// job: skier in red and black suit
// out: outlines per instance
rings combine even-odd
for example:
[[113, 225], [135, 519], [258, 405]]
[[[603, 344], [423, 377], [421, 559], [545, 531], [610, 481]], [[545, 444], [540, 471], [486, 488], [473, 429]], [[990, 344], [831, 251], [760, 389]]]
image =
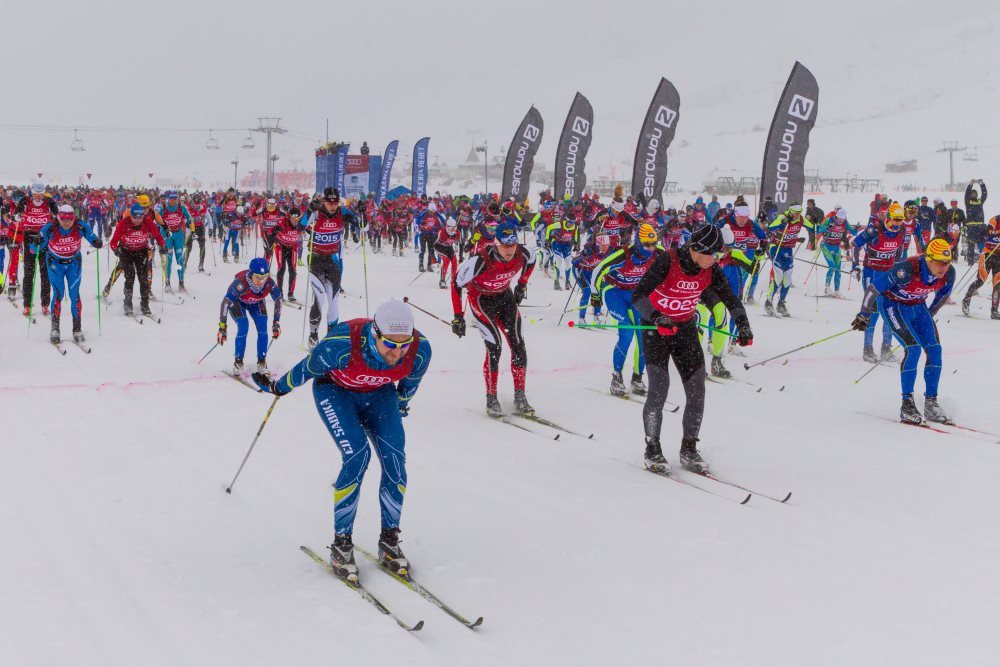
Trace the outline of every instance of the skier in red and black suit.
[[300, 209], [293, 206], [288, 212], [287, 216], [280, 221], [275, 229], [275, 242], [273, 248], [278, 268], [276, 278], [278, 288], [283, 290], [284, 276], [287, 270], [289, 278], [288, 289], [285, 293], [287, 301], [297, 303], [294, 292], [297, 276], [297, 263], [299, 246], [305, 222]]
[[[24, 266], [23, 279], [23, 303], [25, 316], [29, 315], [33, 297], [34, 275], [37, 267], [40, 277], [42, 314], [48, 316], [51, 290], [44, 249], [41, 245], [41, 231], [44, 226], [57, 220], [57, 209], [55, 203], [46, 196], [44, 185], [35, 182], [31, 187], [31, 195], [21, 200], [17, 207], [14, 226], [15, 231], [13, 242], [21, 244], [21, 255]], [[16, 277], [16, 261], [12, 255], [12, 275]]]
[[[437, 204], [431, 201], [425, 210], [417, 215], [417, 219], [419, 238], [419, 270], [423, 272], [432, 270], [435, 262], [433, 246], [436, 242], [438, 230], [445, 222], [444, 216], [438, 212]], [[424, 266], [424, 260], [425, 250], [427, 255], [426, 270]]]
[[309, 343], [312, 347], [319, 341], [318, 330], [322, 316], [321, 299], [327, 304], [327, 322], [329, 331], [339, 320], [339, 308], [336, 303], [340, 293], [342, 274], [342, 241], [346, 225], [356, 221], [356, 216], [349, 207], [342, 205], [339, 190], [333, 187], [326, 187], [322, 196], [311, 203], [309, 208], [315, 213], [311, 220], [310, 265], [309, 281], [315, 293], [315, 297], [309, 315], [310, 329]]
[[131, 317], [133, 313], [132, 297], [134, 280], [138, 278], [140, 290], [140, 307], [143, 315], [152, 315], [149, 308], [150, 282], [146, 267], [149, 243], [152, 237], [163, 253], [165, 242], [152, 215], [147, 215], [140, 203], [132, 204], [129, 218], [124, 219], [117, 225], [110, 241], [110, 248], [118, 257], [125, 275], [124, 292], [124, 314]]
[[453, 280], [457, 273], [456, 246], [460, 245], [461, 235], [457, 225], [457, 221], [453, 218], [449, 218], [446, 223], [438, 229], [437, 235], [434, 245], [434, 250], [441, 265], [441, 271], [439, 285], [441, 289], [446, 289], [446, 280], [449, 267], [450, 267]]
[[632, 302], [642, 317], [642, 324], [656, 329], [642, 331], [642, 341], [649, 378], [648, 393], [643, 411], [646, 444], [645, 463], [649, 470], [660, 474], [669, 473], [669, 465], [663, 456], [660, 443], [663, 407], [669, 388], [668, 361], [672, 357], [682, 381], [686, 397], [680, 458], [682, 465], [695, 472], [707, 472], [708, 467], [698, 451], [697, 444], [704, 410], [706, 373], [703, 347], [700, 343], [695, 314], [703, 293], [709, 290], [724, 303], [736, 324], [738, 345], [751, 345], [753, 337], [745, 310], [716, 261], [715, 254], [724, 251], [723, 233], [713, 225], [704, 225], [693, 232], [686, 246], [659, 253], [635, 289]]
[[265, 201], [265, 206], [257, 210], [260, 224], [260, 232], [264, 250], [264, 258], [270, 263], [273, 253], [273, 248], [275, 240], [275, 230], [279, 223], [286, 218], [284, 212], [278, 208], [277, 202], [275, 198], [271, 197]]
[[[506, 221], [497, 226], [495, 244], [482, 249], [462, 263], [452, 283], [452, 299], [455, 317], [452, 322], [452, 330], [459, 338], [466, 334], [466, 326], [462, 305], [462, 289], [467, 287], [469, 306], [475, 317], [487, 350], [484, 366], [487, 396], [487, 414], [492, 417], [502, 417], [503, 411], [497, 397], [497, 377], [502, 348], [501, 335], [506, 337], [512, 353], [511, 368], [515, 386], [514, 413], [524, 415], [534, 415], [534, 410], [525, 398], [525, 382], [527, 359], [525, 344], [521, 330], [521, 320], [518, 306], [526, 296], [527, 284], [534, 267], [534, 254], [526, 247], [518, 243], [517, 226], [513, 221]], [[511, 282], [520, 271], [520, 276], [513, 293], [509, 288]]]
[[188, 204], [188, 208], [191, 218], [189, 229], [192, 233], [187, 236], [184, 259], [185, 270], [195, 240], [197, 240], [199, 247], [199, 259], [198, 272], [204, 272], [205, 247], [205, 228], [206, 218], [208, 214], [208, 206], [204, 201], [201, 193], [195, 193], [192, 198], [192, 202]]

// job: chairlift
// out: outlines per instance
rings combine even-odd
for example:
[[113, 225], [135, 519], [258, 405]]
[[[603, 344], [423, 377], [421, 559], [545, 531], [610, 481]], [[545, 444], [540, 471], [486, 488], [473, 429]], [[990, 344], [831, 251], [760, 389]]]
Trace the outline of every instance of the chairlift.
[[85, 151], [83, 141], [78, 138], [78, 131], [74, 128], [74, 138], [71, 142], [71, 150], [75, 152], [81, 152]]
[[255, 142], [253, 137], [251, 133], [247, 133], [249, 134], [244, 138], [242, 146], [243, 149], [255, 149]]
[[977, 162], [978, 158], [977, 149], [975, 148], [966, 149], [963, 157], [963, 161], [972, 162]]
[[212, 130], [209, 130], [209, 138], [206, 143], [206, 149], [213, 150], [219, 150], [220, 146], [218, 140], [213, 137]]

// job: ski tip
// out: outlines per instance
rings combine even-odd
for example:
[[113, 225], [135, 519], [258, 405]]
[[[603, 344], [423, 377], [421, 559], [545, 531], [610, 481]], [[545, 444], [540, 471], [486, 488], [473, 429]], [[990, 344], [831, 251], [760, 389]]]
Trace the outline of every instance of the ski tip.
[[[231, 494], [231, 487], [226, 487], [225, 490], [226, 494]], [[303, 548], [305, 547], [300, 547]]]
[[779, 388], [779, 392], [782, 391], [784, 391], [785, 387], [785, 385], [783, 385]]
[[679, 411], [680, 406], [678, 405], [679, 406], [675, 406], [673, 410], [671, 410], [671, 413], [675, 413]]
[[738, 504], [745, 505], [751, 500], [752, 494], [748, 493], [745, 499], [744, 499]]
[[764, 387], [759, 387], [756, 389], [756, 393], [761, 393], [763, 388]]
[[560, 439], [560, 435], [562, 434], [556, 434], [553, 439], [554, 441], [558, 441]]
[[407, 629], [411, 632], [416, 632], [421, 630], [424, 626], [424, 622], [423, 620], [419, 620], [416, 624], [409, 628]]
[[788, 492], [786, 496], [779, 502], [784, 503], [785, 503], [791, 498], [792, 494], [792, 492]]
[[474, 629], [483, 624], [484, 618], [481, 616], [474, 621], [466, 625], [471, 629]]
[[587, 439], [592, 440], [594, 439], [594, 435], [596, 435], [592, 433], [587, 436]]
[[404, 304], [409, 302], [408, 296], [404, 296], [402, 300]]

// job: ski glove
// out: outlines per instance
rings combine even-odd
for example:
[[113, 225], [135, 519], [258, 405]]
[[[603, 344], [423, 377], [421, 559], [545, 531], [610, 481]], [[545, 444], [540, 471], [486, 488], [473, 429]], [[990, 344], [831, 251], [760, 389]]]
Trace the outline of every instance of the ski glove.
[[514, 298], [518, 306], [525, 299], [527, 291], [527, 285], [518, 282], [514, 289]]
[[276, 339], [280, 336], [281, 330], [279, 321], [274, 321], [272, 325], [272, 338]]
[[858, 313], [851, 325], [854, 330], [861, 331], [865, 331], [870, 323], [871, 315], [867, 315], [863, 313]]
[[753, 339], [753, 334], [750, 327], [749, 322], [743, 322], [737, 325], [737, 331], [736, 342], [739, 346], [744, 347], [752, 345]]
[[857, 264], [853, 264], [852, 267], [851, 272], [857, 280], [861, 281], [861, 270]]
[[220, 346], [225, 344], [227, 337], [227, 323], [223, 322], [219, 324], [219, 329], [217, 335], [217, 342]]
[[94, 243], [92, 243], [93, 248], [97, 249], [101, 249], [104, 245], [103, 241], [99, 238], [97, 239], [96, 239]]
[[407, 404], [401, 401], [400, 400], [399, 406], [399, 410], [401, 418], [407, 417], [409, 413], [409, 408]]
[[276, 396], [282, 396], [290, 392], [279, 390], [277, 384], [267, 373], [255, 372], [251, 374], [252, 380], [262, 392], [274, 394]]
[[592, 308], [597, 309], [602, 308], [602, 301], [601, 297], [599, 293], [595, 292], [590, 299], [590, 304]]
[[460, 338], [466, 334], [466, 324], [463, 314], [456, 314], [451, 323], [453, 333]]
[[677, 326], [670, 317], [663, 315], [659, 315], [654, 322], [657, 331], [660, 335], [667, 336], [673, 336], [677, 331]]

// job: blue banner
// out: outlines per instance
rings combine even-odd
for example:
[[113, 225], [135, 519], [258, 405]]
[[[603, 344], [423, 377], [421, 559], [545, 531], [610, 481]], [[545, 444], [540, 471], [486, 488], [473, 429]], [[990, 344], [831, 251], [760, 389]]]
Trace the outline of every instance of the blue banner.
[[378, 186], [376, 192], [376, 199], [379, 204], [385, 199], [390, 187], [390, 180], [393, 164], [397, 154], [398, 148], [398, 140], [393, 140], [388, 145], [382, 157], [382, 162], [381, 171], [378, 180]]
[[316, 158], [316, 192], [322, 192], [326, 186], [329, 178], [328, 173], [328, 155], [318, 155]]
[[378, 185], [378, 180], [381, 174], [381, 166], [382, 160], [381, 156], [373, 155], [369, 155], [369, 161], [368, 188], [369, 192], [366, 194], [376, 192]]
[[411, 190], [418, 196], [427, 195], [427, 190], [428, 172], [429, 168], [428, 161], [428, 152], [429, 136], [419, 140], [416, 144], [414, 148], [412, 164], [412, 185]]
[[343, 144], [338, 150], [335, 156], [334, 172], [333, 177], [333, 186], [337, 188], [338, 192], [343, 192], [346, 172], [346, 161], [350, 146], [349, 144]]

